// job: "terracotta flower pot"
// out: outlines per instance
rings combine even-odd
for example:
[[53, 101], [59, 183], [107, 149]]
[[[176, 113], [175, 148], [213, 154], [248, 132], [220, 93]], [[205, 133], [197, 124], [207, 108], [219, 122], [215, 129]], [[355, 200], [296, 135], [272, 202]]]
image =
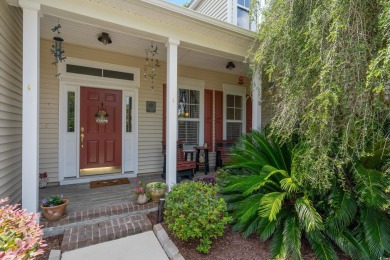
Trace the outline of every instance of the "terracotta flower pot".
[[159, 199], [162, 198], [165, 194], [166, 188], [161, 188], [155, 189], [157, 188], [152, 188], [156, 182], [152, 182], [152, 183], [147, 184], [147, 187], [150, 192], [152, 202], [159, 202]]
[[61, 218], [64, 214], [69, 201], [67, 199], [63, 199], [63, 204], [56, 206], [50, 207], [46, 207], [41, 205], [41, 208], [43, 212], [43, 215], [49, 220], [55, 220]]
[[148, 202], [148, 196], [145, 194], [139, 194], [137, 199], [137, 203], [140, 204], [144, 204]]

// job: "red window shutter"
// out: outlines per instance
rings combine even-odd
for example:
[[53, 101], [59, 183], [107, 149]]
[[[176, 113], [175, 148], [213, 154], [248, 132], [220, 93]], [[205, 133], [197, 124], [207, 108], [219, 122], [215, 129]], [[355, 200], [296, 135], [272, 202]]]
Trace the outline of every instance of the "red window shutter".
[[204, 98], [204, 140], [214, 151], [213, 146], [212, 134], [213, 106], [213, 91], [208, 89], [205, 89]]
[[252, 98], [248, 96], [246, 102], [246, 131], [248, 134], [252, 128]]
[[221, 91], [215, 91], [215, 141], [217, 142], [223, 140], [223, 92]]
[[163, 143], [166, 143], [166, 97], [167, 93], [166, 93], [167, 91], [166, 84], [163, 84], [163, 125], [162, 123], [163, 127], [163, 134], [162, 139]]

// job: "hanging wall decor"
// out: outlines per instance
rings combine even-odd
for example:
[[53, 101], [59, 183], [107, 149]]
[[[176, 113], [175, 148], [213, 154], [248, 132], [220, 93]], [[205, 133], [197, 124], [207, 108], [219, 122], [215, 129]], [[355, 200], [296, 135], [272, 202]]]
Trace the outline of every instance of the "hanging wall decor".
[[59, 29], [61, 28], [61, 24], [59, 22], [58, 25], [54, 27], [51, 29], [53, 32], [57, 32], [57, 36], [53, 37], [52, 49], [51, 47], [50, 52], [54, 57], [55, 59], [53, 63], [51, 64], [56, 65], [60, 62], [65, 61], [66, 57], [64, 54], [65, 52], [63, 48], [63, 39], [60, 35], [60, 33]]
[[108, 117], [109, 117], [108, 113], [104, 110], [103, 104], [102, 102], [100, 109], [99, 107], [99, 111], [95, 114], [95, 117], [96, 123], [103, 125], [103, 124], [107, 124], [108, 122]]
[[158, 49], [157, 45], [154, 45], [152, 41], [150, 48], [145, 49], [146, 59], [145, 57], [146, 63], [144, 66], [144, 78], [147, 79], [148, 77], [152, 80], [152, 84], [151, 89], [154, 90], [154, 79], [156, 76], [156, 69], [160, 67], [158, 59], [154, 56], [157, 56], [158, 54]]

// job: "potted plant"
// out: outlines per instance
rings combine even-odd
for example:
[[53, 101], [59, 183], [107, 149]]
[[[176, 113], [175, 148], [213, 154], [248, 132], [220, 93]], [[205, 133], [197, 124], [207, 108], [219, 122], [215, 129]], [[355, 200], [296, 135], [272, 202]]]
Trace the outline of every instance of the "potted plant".
[[45, 217], [49, 220], [53, 220], [61, 218], [64, 214], [69, 201], [68, 200], [63, 198], [63, 195], [51, 195], [46, 198], [42, 200], [41, 208]]
[[144, 204], [148, 202], [149, 200], [149, 193], [146, 188], [144, 184], [143, 185], [141, 181], [137, 184], [139, 185], [135, 187], [133, 191], [133, 196], [137, 201], [138, 204]]
[[165, 194], [165, 193], [167, 186], [165, 183], [161, 182], [151, 182], [153, 183], [148, 183], [146, 186], [150, 194], [153, 203], [154, 202], [158, 202], [160, 198], [162, 198]]

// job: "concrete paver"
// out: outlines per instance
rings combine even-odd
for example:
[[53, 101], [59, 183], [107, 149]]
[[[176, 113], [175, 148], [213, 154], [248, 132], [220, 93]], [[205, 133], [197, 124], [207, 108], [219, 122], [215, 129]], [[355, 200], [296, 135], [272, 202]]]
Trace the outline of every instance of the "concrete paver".
[[149, 231], [143, 233], [98, 244], [66, 252], [62, 256], [61, 260], [87, 260], [91, 259], [96, 260], [110, 259], [114, 260], [130, 260], [134, 259], [141, 260], [168, 260], [167, 256], [153, 232], [154, 231]]

